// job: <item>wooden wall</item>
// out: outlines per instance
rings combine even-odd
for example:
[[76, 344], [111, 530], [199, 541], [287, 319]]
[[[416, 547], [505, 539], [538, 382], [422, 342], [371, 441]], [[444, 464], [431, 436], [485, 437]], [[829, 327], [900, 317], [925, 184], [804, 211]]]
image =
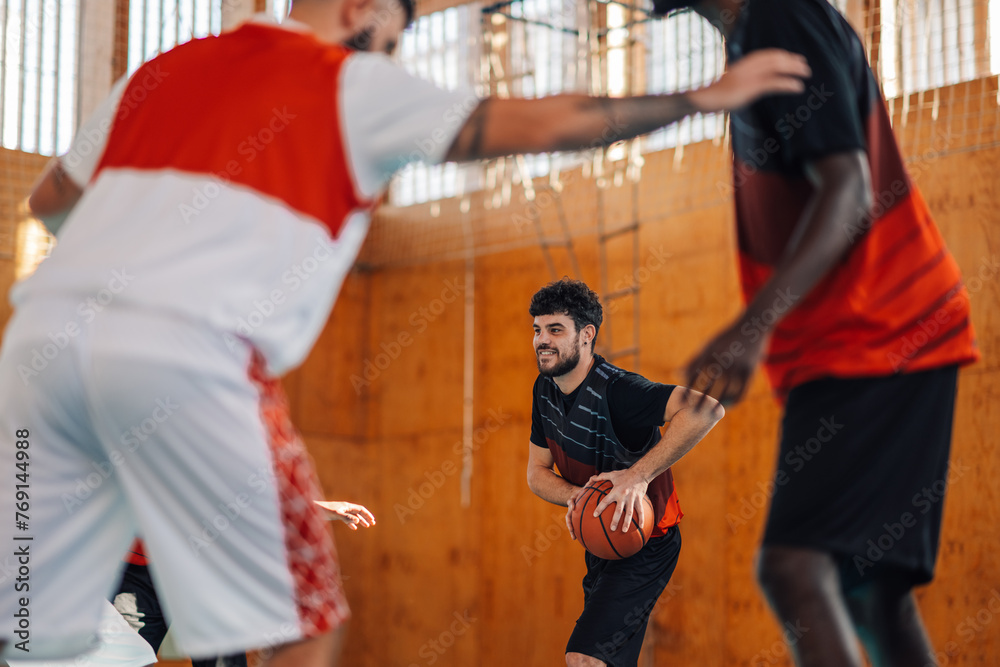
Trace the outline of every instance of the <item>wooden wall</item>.
[[22, 215], [22, 207], [32, 185], [49, 159], [43, 156], [0, 148], [0, 292], [3, 296], [0, 300], [0, 323], [5, 324], [12, 313], [6, 295], [15, 279], [15, 262], [18, 228]]

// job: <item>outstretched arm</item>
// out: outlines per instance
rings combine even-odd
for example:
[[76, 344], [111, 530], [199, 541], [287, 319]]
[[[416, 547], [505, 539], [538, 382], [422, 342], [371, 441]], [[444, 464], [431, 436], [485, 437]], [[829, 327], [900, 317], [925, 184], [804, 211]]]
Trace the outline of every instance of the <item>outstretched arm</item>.
[[447, 160], [475, 160], [519, 153], [534, 153], [595, 148], [648, 133], [694, 113], [722, 111], [739, 108], [766, 94], [799, 92], [803, 90], [803, 79], [811, 73], [804, 58], [778, 49], [758, 51], [740, 60], [717, 81], [703, 89], [678, 94], [617, 98], [602, 98], [573, 94], [558, 95], [534, 100], [489, 98], [480, 103], [464, 124], [446, 155]]
[[624, 518], [621, 532], [627, 532], [634, 513], [642, 525], [645, 511], [642, 499], [646, 494], [648, 484], [688, 453], [723, 418], [725, 411], [720, 403], [691, 389], [678, 386], [672, 392], [664, 413], [664, 422], [670, 422], [662, 439], [638, 461], [628, 469], [600, 474], [592, 477], [591, 481], [610, 480], [614, 487], [599, 503], [595, 511], [595, 517], [612, 503], [617, 503], [610, 527], [612, 531], [618, 528], [620, 519]]

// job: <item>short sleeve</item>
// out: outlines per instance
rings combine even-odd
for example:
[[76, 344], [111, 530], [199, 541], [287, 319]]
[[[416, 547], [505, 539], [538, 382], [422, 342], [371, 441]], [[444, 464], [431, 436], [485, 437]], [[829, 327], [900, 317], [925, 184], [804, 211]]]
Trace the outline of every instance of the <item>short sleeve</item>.
[[541, 424], [541, 414], [539, 409], [536, 389], [539, 380], [537, 378], [532, 391], [532, 420], [530, 442], [534, 445], [547, 448], [548, 446]]
[[441, 162], [472, 111], [479, 105], [480, 99], [469, 89], [446, 90], [408, 73], [384, 54], [356, 53], [349, 58], [341, 75], [339, 105], [348, 154], [359, 190], [364, 196], [371, 197], [378, 193], [393, 174], [408, 163], [422, 161], [432, 164]]
[[625, 437], [624, 431], [634, 431], [647, 432], [649, 428], [663, 426], [667, 402], [676, 386], [653, 382], [635, 373], [627, 373], [611, 384], [608, 393], [608, 399], [614, 428], [620, 437]]
[[[765, 142], [755, 142], [770, 152], [780, 152], [783, 164], [800, 167], [808, 162], [833, 154], [857, 149], [866, 150], [865, 119], [860, 97], [867, 92], [867, 62], [860, 43], [849, 27], [824, 0], [756, 0], [749, 4], [749, 13], [740, 35], [729, 48], [732, 57], [741, 57], [758, 49], [779, 48], [805, 55], [813, 75], [805, 83], [805, 91], [799, 94], [767, 96], [752, 105], [749, 111], [754, 125], [770, 135]], [[742, 159], [748, 157], [752, 164], [755, 156], [738, 156]]]
[[110, 132], [121, 100], [128, 82], [128, 77], [123, 77], [114, 84], [110, 93], [87, 120], [79, 128], [67, 153], [60, 158], [64, 171], [81, 189], [89, 183], [105, 150]]

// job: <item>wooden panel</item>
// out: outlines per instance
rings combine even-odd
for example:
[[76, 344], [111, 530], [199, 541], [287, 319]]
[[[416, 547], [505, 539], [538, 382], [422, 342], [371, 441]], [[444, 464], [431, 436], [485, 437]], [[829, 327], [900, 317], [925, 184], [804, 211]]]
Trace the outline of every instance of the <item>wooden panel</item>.
[[[582, 606], [581, 580], [585, 569], [582, 548], [570, 539], [564, 523], [565, 509], [548, 503], [533, 495], [526, 485], [526, 473], [530, 430], [531, 390], [537, 371], [531, 344], [531, 318], [526, 311], [532, 294], [549, 279], [539, 270], [532, 253], [510, 253], [477, 261], [477, 351], [476, 414], [481, 419], [491, 410], [504, 416], [503, 424], [476, 452], [475, 498], [484, 526], [480, 581], [481, 608], [488, 633], [482, 637], [482, 653], [477, 664], [546, 665], [562, 664], [564, 648]], [[489, 656], [504, 656], [491, 661]]]
[[296, 424], [304, 433], [332, 437], [362, 437], [365, 433], [365, 402], [366, 394], [362, 391], [368, 384], [364, 362], [367, 357], [368, 312], [370, 275], [354, 272], [349, 275], [341, 291], [331, 317], [312, 352], [301, 367], [285, 380]]
[[372, 281], [369, 350], [363, 362], [367, 376], [372, 378], [367, 390], [372, 402], [371, 436], [398, 436], [432, 432], [453, 425], [460, 428], [462, 416], [462, 377], [464, 326], [464, 263], [452, 262], [444, 264], [383, 272], [375, 275]]

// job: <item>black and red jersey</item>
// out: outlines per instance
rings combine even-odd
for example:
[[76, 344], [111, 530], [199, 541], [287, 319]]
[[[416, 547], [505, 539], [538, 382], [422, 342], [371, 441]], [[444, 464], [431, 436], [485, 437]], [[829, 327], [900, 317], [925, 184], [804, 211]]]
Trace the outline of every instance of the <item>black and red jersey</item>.
[[[660, 441], [665, 406], [674, 387], [651, 382], [612, 365], [596, 354], [594, 363], [582, 384], [569, 395], [564, 395], [551, 377], [539, 376], [534, 387], [531, 442], [535, 445], [548, 447], [562, 476], [575, 486], [584, 486], [592, 475], [629, 468]], [[653, 506], [655, 526], [651, 537], [663, 536], [669, 528], [679, 523], [682, 515], [671, 470], [667, 469], [648, 484], [647, 493]], [[613, 408], [612, 396], [617, 389], [622, 408]]]
[[813, 73], [802, 94], [767, 97], [731, 115], [735, 202], [741, 278], [745, 297], [749, 302], [772, 275], [814, 191], [805, 171], [810, 162], [838, 153], [859, 150], [868, 155], [874, 199], [873, 209], [859, 212], [860, 221], [843, 226], [852, 249], [808, 295], [776, 294], [774, 299], [797, 306], [774, 330], [765, 365], [779, 396], [804, 382], [826, 376], [850, 377], [889, 375], [975, 361], [978, 357], [969, 314], [969, 300], [958, 266], [946, 248], [926, 204], [906, 170], [878, 84], [868, 64], [862, 42], [844, 18], [825, 0], [748, 0], [726, 45], [730, 63], [758, 49], [781, 48], [805, 55]]

